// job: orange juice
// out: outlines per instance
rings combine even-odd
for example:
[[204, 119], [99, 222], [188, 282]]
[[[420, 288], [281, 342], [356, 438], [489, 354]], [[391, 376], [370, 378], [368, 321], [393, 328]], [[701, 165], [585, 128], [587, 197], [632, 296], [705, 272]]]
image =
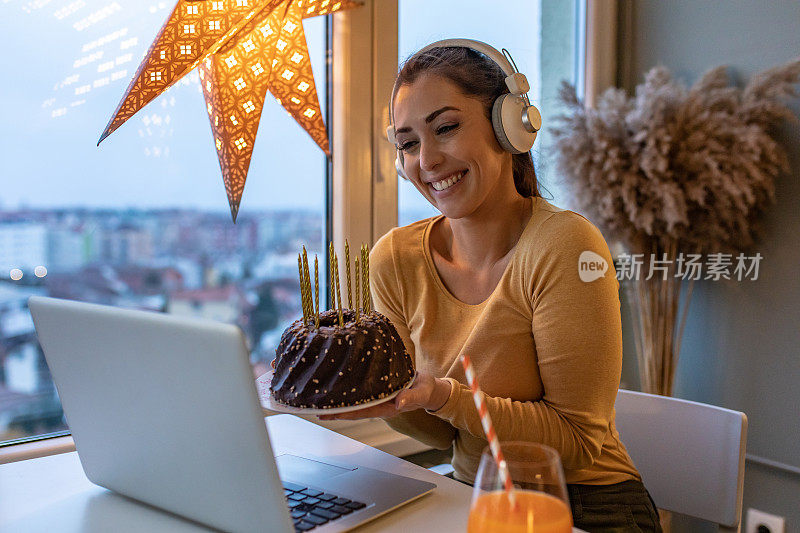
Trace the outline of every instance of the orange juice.
[[467, 533], [572, 533], [572, 521], [570, 509], [564, 501], [545, 493], [523, 490], [514, 490], [516, 505], [513, 509], [508, 493], [504, 491], [493, 492], [480, 496], [473, 504], [468, 521]]

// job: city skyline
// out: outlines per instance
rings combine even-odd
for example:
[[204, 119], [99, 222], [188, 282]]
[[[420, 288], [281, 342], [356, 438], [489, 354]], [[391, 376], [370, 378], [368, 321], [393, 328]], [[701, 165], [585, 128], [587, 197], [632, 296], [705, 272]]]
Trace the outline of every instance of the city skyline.
[[[27, 308], [28, 297], [38, 295], [203, 318], [235, 324], [243, 330], [250, 344], [254, 376], [263, 373], [284, 328], [300, 315], [300, 295], [296, 255], [303, 246], [320, 257], [322, 272], [326, 272], [323, 214], [315, 210], [273, 210], [245, 216], [234, 227], [228, 214], [185, 209], [123, 211], [66, 209], [61, 211], [39, 210], [22, 213], [0, 213], [0, 410], [0, 440], [65, 429], [59, 401]], [[47, 272], [41, 276], [35, 275], [35, 268], [46, 264]], [[13, 268], [25, 275], [14, 278]]]

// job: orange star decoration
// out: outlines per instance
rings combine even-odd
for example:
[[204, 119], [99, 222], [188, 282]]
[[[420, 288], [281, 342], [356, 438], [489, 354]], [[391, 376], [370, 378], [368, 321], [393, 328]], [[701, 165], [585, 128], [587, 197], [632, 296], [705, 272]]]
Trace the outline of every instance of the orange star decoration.
[[145, 56], [98, 144], [138, 111], [197, 66], [233, 220], [236, 220], [266, 94], [268, 90], [308, 133], [326, 154], [331, 155], [319, 104], [301, 19], [361, 6], [357, 1], [347, 0], [179, 0]]

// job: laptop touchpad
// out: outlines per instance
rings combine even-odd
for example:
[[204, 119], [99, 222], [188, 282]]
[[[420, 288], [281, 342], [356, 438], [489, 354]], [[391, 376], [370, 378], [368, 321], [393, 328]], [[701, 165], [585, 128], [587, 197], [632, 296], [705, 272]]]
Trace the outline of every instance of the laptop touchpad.
[[351, 472], [352, 470], [309, 459], [288, 454], [284, 454], [276, 457], [276, 462], [281, 479], [306, 482], [321, 481], [344, 473]]

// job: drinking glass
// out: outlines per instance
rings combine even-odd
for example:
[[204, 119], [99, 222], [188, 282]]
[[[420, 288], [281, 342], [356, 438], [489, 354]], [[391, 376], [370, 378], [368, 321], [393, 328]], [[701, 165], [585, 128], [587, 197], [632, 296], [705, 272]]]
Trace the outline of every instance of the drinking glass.
[[572, 519], [560, 456], [553, 448], [538, 443], [510, 441], [499, 443], [514, 486], [513, 492], [506, 491], [498, 466], [488, 446], [483, 451], [474, 486], [468, 525], [468, 533], [572, 533]]

